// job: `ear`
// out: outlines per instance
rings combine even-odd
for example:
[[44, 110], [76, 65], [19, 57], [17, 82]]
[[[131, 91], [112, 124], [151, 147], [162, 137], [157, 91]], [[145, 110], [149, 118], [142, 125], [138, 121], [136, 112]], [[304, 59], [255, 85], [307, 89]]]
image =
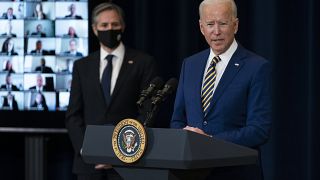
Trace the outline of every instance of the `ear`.
[[201, 21], [201, 19], [199, 19], [199, 25], [201, 33], [204, 35], [204, 29], [203, 25]]
[[92, 29], [96, 37], [97, 35], [98, 37], [98, 31], [95, 24], [92, 24]]
[[234, 30], [234, 34], [236, 34], [238, 30], [239, 20], [237, 17], [234, 22], [235, 23]]

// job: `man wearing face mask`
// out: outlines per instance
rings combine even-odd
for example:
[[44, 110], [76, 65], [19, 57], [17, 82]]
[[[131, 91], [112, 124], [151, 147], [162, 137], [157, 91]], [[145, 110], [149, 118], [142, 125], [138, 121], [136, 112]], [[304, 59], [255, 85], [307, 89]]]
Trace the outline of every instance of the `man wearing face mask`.
[[155, 77], [156, 73], [155, 61], [152, 57], [136, 50], [131, 49], [125, 46], [121, 40], [121, 37], [125, 27], [123, 12], [121, 8], [114, 4], [110, 3], [103, 3], [94, 8], [92, 15], [92, 28], [100, 43], [100, 50], [91, 54], [88, 56], [76, 61], [73, 68], [71, 89], [69, 105], [66, 115], [66, 126], [75, 152], [73, 172], [77, 174], [78, 180], [113, 179], [121, 179], [119, 175], [112, 169], [112, 165], [108, 164], [98, 164], [94, 165], [86, 164], [82, 159], [80, 153], [82, 145], [85, 129], [87, 125], [104, 125], [106, 124], [115, 125], [124, 118], [136, 118], [138, 115], [138, 110], [135, 102], [138, 100], [139, 94], [149, 83], [151, 79]]

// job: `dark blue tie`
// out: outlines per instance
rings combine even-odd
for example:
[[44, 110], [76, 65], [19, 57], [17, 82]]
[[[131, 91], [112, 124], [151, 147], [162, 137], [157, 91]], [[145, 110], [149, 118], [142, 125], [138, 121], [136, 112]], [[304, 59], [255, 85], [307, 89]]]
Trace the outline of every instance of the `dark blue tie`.
[[110, 92], [111, 84], [111, 79], [113, 66], [112, 63], [112, 59], [114, 55], [109, 55], [105, 58], [108, 62], [107, 65], [104, 70], [101, 81], [104, 94], [105, 98], [106, 104], [109, 105], [111, 98]]

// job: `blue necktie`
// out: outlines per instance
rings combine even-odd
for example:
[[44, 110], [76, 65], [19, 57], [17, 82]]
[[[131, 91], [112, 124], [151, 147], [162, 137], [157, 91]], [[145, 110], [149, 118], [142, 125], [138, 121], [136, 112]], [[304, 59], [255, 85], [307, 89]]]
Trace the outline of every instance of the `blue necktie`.
[[112, 63], [112, 59], [114, 55], [109, 55], [104, 59], [108, 61], [107, 65], [104, 70], [101, 81], [104, 94], [105, 98], [106, 104], [109, 105], [111, 98], [110, 92], [111, 86], [111, 79], [113, 66]]

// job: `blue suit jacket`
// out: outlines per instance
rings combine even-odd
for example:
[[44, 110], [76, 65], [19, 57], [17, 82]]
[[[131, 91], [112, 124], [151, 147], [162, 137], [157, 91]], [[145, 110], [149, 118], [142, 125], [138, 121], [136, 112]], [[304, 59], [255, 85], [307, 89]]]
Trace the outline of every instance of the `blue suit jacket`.
[[171, 128], [182, 128], [187, 125], [200, 128], [206, 133], [212, 135], [217, 138], [249, 147], [256, 148], [265, 142], [270, 134], [271, 122], [271, 66], [269, 62], [263, 58], [249, 51], [238, 45], [237, 49], [230, 60], [212, 98], [209, 109], [208, 114], [204, 117], [201, 104], [201, 88], [203, 76], [210, 49], [205, 50], [185, 59], [182, 66], [179, 83], [176, 96], [175, 105], [171, 123]]

